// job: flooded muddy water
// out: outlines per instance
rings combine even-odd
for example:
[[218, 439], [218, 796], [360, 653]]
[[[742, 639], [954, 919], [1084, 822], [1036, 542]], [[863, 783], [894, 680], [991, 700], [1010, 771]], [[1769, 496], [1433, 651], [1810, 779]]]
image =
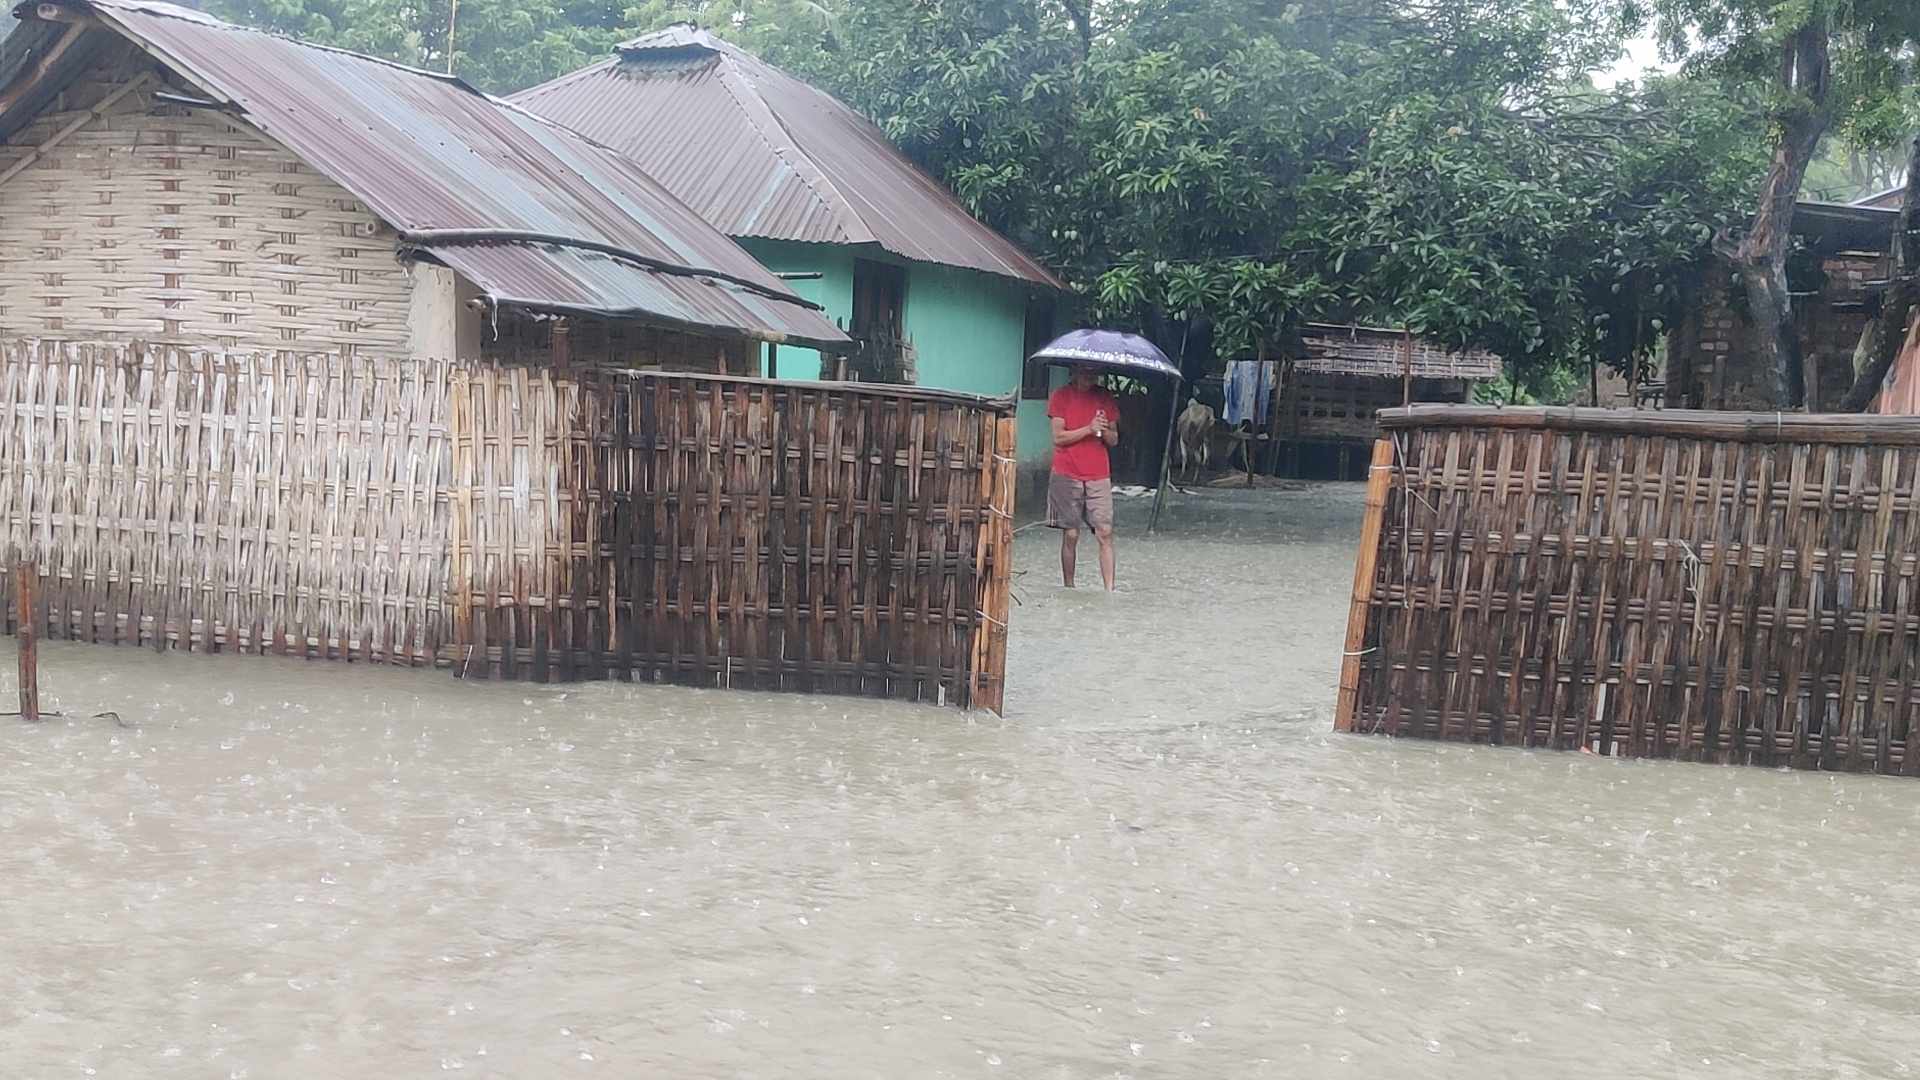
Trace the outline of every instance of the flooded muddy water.
[[1123, 509], [1120, 594], [1059, 590], [1053, 537], [1023, 533], [1006, 719], [912, 705], [607, 684], [560, 686], [460, 683], [441, 673], [45, 645], [41, 683], [50, 708], [121, 712], [134, 728], [86, 718], [0, 726], [0, 1074], [9, 1077], [943, 1077], [1076, 1078], [1139, 1077], [1888, 1077], [1920, 1060], [1920, 952], [1909, 933], [1919, 901], [1920, 784], [1902, 780], [1643, 762], [1332, 735], [1329, 726], [1361, 500], [1357, 487], [1273, 493], [1201, 492], [1179, 499], [1170, 530], [1145, 538], [1138, 503]]

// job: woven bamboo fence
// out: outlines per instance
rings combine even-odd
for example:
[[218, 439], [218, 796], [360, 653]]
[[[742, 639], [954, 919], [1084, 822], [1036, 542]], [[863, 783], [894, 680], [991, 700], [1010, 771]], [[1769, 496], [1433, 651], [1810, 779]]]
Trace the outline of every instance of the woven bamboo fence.
[[453, 413], [455, 475], [454, 534], [453, 639], [463, 671], [512, 677], [636, 677], [707, 685], [851, 693], [1001, 708], [1010, 584], [1015, 452], [1012, 404], [923, 390], [779, 383], [721, 376], [595, 371], [565, 380], [525, 369], [480, 368], [456, 377]]
[[1336, 717], [1341, 730], [1633, 756], [1920, 774], [1920, 501], [1920, 421], [1898, 418], [1426, 406], [1383, 413], [1387, 436], [1376, 447]]
[[237, 355], [159, 346], [0, 341], [0, 568], [25, 560], [39, 567], [48, 635], [95, 642], [450, 666], [463, 675], [539, 679], [630, 677], [711, 685], [856, 693], [1001, 709], [1010, 593], [1014, 440], [1011, 403], [926, 391], [585, 369], [562, 377], [547, 369], [319, 355]]
[[335, 357], [241, 356], [177, 349], [0, 341], [0, 528], [4, 528], [4, 567], [25, 560], [39, 566], [52, 636], [88, 641], [387, 660], [409, 663], [433, 662], [441, 636], [438, 600], [446, 575], [447, 365]]

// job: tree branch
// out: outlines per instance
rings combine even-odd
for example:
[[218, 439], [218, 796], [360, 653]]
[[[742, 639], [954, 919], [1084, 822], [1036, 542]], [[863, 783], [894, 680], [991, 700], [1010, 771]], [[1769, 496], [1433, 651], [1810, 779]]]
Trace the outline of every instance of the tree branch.
[[1074, 25], [1081, 39], [1081, 57], [1083, 61], [1090, 58], [1095, 34], [1091, 19], [1091, 0], [1059, 0], [1069, 19]]

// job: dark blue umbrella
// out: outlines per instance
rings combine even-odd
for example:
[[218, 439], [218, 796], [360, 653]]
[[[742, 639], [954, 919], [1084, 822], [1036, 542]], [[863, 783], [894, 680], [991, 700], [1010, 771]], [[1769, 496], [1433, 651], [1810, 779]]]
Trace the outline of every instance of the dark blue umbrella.
[[1031, 356], [1031, 361], [1049, 365], [1083, 366], [1130, 376], [1167, 376], [1176, 379], [1182, 377], [1179, 368], [1154, 344], [1141, 336], [1117, 331], [1078, 328], [1059, 337]]

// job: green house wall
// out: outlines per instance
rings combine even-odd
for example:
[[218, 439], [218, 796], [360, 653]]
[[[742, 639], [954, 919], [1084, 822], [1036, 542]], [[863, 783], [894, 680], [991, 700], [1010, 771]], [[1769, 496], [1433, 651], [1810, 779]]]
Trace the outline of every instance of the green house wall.
[[[1022, 381], [1029, 288], [1008, 279], [974, 271], [900, 260], [887, 255], [862, 251], [857, 255], [907, 267], [903, 321], [905, 333], [914, 344], [919, 385], [996, 396], [1018, 393]], [[804, 298], [822, 305], [828, 318], [844, 327], [851, 318], [855, 248], [742, 238], [740, 244], [776, 274], [820, 276], [787, 278], [787, 285]], [[1048, 428], [1042, 401], [1021, 401], [1019, 409], [1019, 456], [1024, 466], [1044, 465], [1050, 456]], [[777, 377], [791, 379], [818, 379], [821, 373], [820, 353], [782, 345], [777, 352]]]
[[[844, 328], [851, 319], [853, 250], [840, 246], [742, 238], [737, 242], [776, 275], [821, 275], [816, 277], [787, 277], [785, 284], [804, 299], [822, 305], [827, 319]], [[781, 345], [777, 351], [777, 376], [786, 379], [815, 380], [820, 377], [821, 365], [820, 352]]]

